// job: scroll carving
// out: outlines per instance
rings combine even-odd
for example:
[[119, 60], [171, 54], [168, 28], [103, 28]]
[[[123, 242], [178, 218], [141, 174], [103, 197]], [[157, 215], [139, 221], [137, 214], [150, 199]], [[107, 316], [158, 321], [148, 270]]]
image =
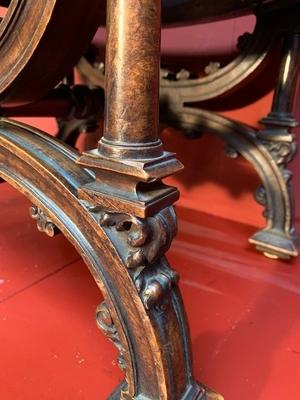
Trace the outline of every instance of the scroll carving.
[[49, 237], [53, 237], [56, 235], [60, 232], [59, 230], [53, 223], [46, 213], [38, 207], [36, 206], [31, 206], [29, 210], [31, 217], [35, 220], [36, 220], [38, 231], [46, 233]]
[[[277, 137], [270, 138], [270, 140], [264, 139], [260, 141], [265, 147], [268, 151], [280, 170], [283, 178], [286, 185], [286, 194], [290, 200], [290, 209], [288, 214], [293, 214], [294, 210], [293, 209], [292, 199], [293, 195], [291, 185], [292, 177], [292, 173], [287, 167], [289, 163], [293, 160], [297, 152], [297, 144], [294, 135], [288, 134], [282, 137], [277, 141], [273, 139]], [[255, 191], [255, 198], [259, 204], [265, 207], [263, 215], [266, 219], [270, 218], [270, 211], [268, 202], [266, 189], [262, 185]], [[295, 230], [294, 225], [292, 220], [290, 227], [290, 234], [293, 235], [295, 234]]]
[[122, 242], [121, 248], [125, 248], [123, 255], [125, 259], [125, 263], [136, 286], [138, 292], [145, 306], [148, 310], [156, 306], [161, 307], [167, 302], [168, 294], [178, 281], [178, 274], [170, 268], [163, 256], [168, 249], [177, 230], [176, 215], [172, 207], [167, 207], [154, 216], [146, 219], [142, 219], [125, 214], [113, 213], [104, 212], [100, 214], [100, 225], [114, 231], [117, 240]]
[[98, 327], [113, 343], [119, 351], [118, 362], [119, 367], [124, 371], [126, 370], [126, 364], [124, 356], [125, 349], [121, 343], [118, 333], [112, 318], [108, 307], [104, 301], [97, 307], [96, 312], [96, 322]]
[[295, 156], [297, 151], [297, 145], [294, 136], [290, 134], [286, 136], [286, 140], [278, 141], [269, 141], [265, 140], [262, 142], [269, 151], [275, 161], [277, 165], [284, 169], [286, 168], [287, 164], [291, 162]]
[[130, 249], [126, 258], [126, 263], [128, 268], [134, 268], [157, 261], [160, 256], [168, 250], [173, 238], [177, 232], [177, 228], [176, 215], [172, 207], [168, 207], [163, 210], [154, 216], [146, 219], [139, 218], [125, 214], [113, 213], [102, 213], [100, 219], [100, 225], [107, 227], [114, 227], [117, 232], [125, 232], [127, 237], [127, 242]]

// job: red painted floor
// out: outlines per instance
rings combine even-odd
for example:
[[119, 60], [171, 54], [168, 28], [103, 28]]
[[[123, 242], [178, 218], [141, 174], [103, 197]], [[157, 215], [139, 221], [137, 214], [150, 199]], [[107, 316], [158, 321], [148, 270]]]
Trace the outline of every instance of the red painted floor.
[[[300, 399], [300, 260], [287, 263], [267, 259], [254, 251], [247, 243], [247, 238], [253, 231], [253, 227], [178, 207], [179, 223], [179, 234], [169, 254], [170, 263], [181, 273], [181, 286], [191, 327], [196, 377], [223, 394], [226, 400], [259, 400]], [[72, 400], [95, 400], [104, 399], [123, 377], [115, 362], [116, 350], [97, 329], [94, 320], [95, 307], [101, 300], [101, 295], [79, 256], [62, 235], [52, 239], [38, 232], [28, 213], [29, 202], [6, 184], [1, 184], [0, 189], [0, 347], [1, 358], [0, 379], [0, 400], [7, 400]]]

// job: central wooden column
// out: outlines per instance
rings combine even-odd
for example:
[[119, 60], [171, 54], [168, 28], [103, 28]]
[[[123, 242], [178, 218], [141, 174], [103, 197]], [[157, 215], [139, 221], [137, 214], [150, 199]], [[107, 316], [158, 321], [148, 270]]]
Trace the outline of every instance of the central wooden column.
[[106, 87], [105, 116], [105, 125], [104, 134], [97, 149], [85, 154], [80, 158], [79, 163], [95, 170], [96, 176], [95, 182], [84, 189], [80, 194], [86, 199], [98, 199], [101, 205], [109, 208], [113, 207], [114, 211], [130, 213], [140, 217], [147, 217], [170, 205], [177, 200], [179, 195], [177, 189], [165, 186], [161, 183], [161, 179], [181, 169], [182, 166], [173, 153], [165, 152], [158, 136], [159, 116], [159, 75], [160, 53], [161, 11], [161, 0], [109, 0], [107, 4], [107, 37], [105, 77]]
[[99, 144], [99, 151], [102, 155], [120, 158], [135, 159], [146, 159], [163, 156], [162, 144], [158, 137], [159, 107], [159, 71], [160, 49], [160, 25], [161, 13], [159, 0], [144, 0], [141, 7], [136, 0], [116, 0], [108, 2], [108, 29], [106, 53], [106, 73], [105, 77], [106, 93], [105, 126], [104, 135]]
[[174, 154], [164, 151], [158, 135], [159, 68], [160, 52], [160, 0], [108, 0], [105, 125], [104, 135], [96, 149], [81, 156], [77, 162], [95, 173], [95, 179], [78, 190], [78, 197], [92, 214], [107, 237], [107, 241], [115, 250], [115, 257], [110, 260], [109, 281], [111, 285], [106, 303], [99, 306], [97, 313], [98, 325], [116, 345], [120, 352], [119, 365], [125, 373], [125, 380], [111, 395], [110, 400], [204, 400], [221, 398], [205, 389], [193, 379], [188, 329], [183, 305], [178, 287], [178, 274], [170, 268], [165, 256], [177, 231], [176, 215], [172, 206], [179, 196], [178, 189], [164, 185], [162, 179], [183, 167]]

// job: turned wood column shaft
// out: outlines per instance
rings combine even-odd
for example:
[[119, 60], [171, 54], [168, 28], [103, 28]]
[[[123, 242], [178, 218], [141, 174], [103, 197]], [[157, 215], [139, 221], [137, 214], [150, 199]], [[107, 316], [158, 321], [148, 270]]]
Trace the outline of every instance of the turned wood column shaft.
[[300, 66], [300, 32], [293, 32], [291, 33], [287, 33], [284, 39], [282, 51], [282, 58], [278, 81], [276, 86], [272, 104], [272, 109], [268, 116], [261, 121], [264, 125], [274, 125], [286, 127], [294, 127], [298, 124], [294, 117], [293, 109], [296, 90]]
[[281, 66], [279, 82], [277, 84], [274, 96], [272, 108], [272, 112], [281, 113], [291, 115], [293, 114], [293, 109], [294, 97], [298, 76], [300, 64], [300, 32], [287, 35], [284, 40], [283, 51], [283, 58]]
[[158, 157], [163, 154], [162, 146], [158, 136], [159, 110], [159, 71], [160, 49], [161, 11], [161, 0], [108, 0], [107, 25], [108, 29], [106, 51], [106, 63], [105, 84], [106, 89], [105, 126], [103, 138], [99, 142], [99, 152], [105, 156], [124, 159], [145, 159]]

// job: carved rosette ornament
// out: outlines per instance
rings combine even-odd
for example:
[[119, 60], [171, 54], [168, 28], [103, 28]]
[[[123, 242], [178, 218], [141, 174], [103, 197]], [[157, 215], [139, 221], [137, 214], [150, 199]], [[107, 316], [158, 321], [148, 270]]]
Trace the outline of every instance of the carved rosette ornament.
[[249, 44], [253, 37], [253, 33], [252, 35], [250, 32], [246, 32], [244, 33], [238, 37], [237, 44], [237, 49], [241, 51], [241, 52], [245, 50]]

